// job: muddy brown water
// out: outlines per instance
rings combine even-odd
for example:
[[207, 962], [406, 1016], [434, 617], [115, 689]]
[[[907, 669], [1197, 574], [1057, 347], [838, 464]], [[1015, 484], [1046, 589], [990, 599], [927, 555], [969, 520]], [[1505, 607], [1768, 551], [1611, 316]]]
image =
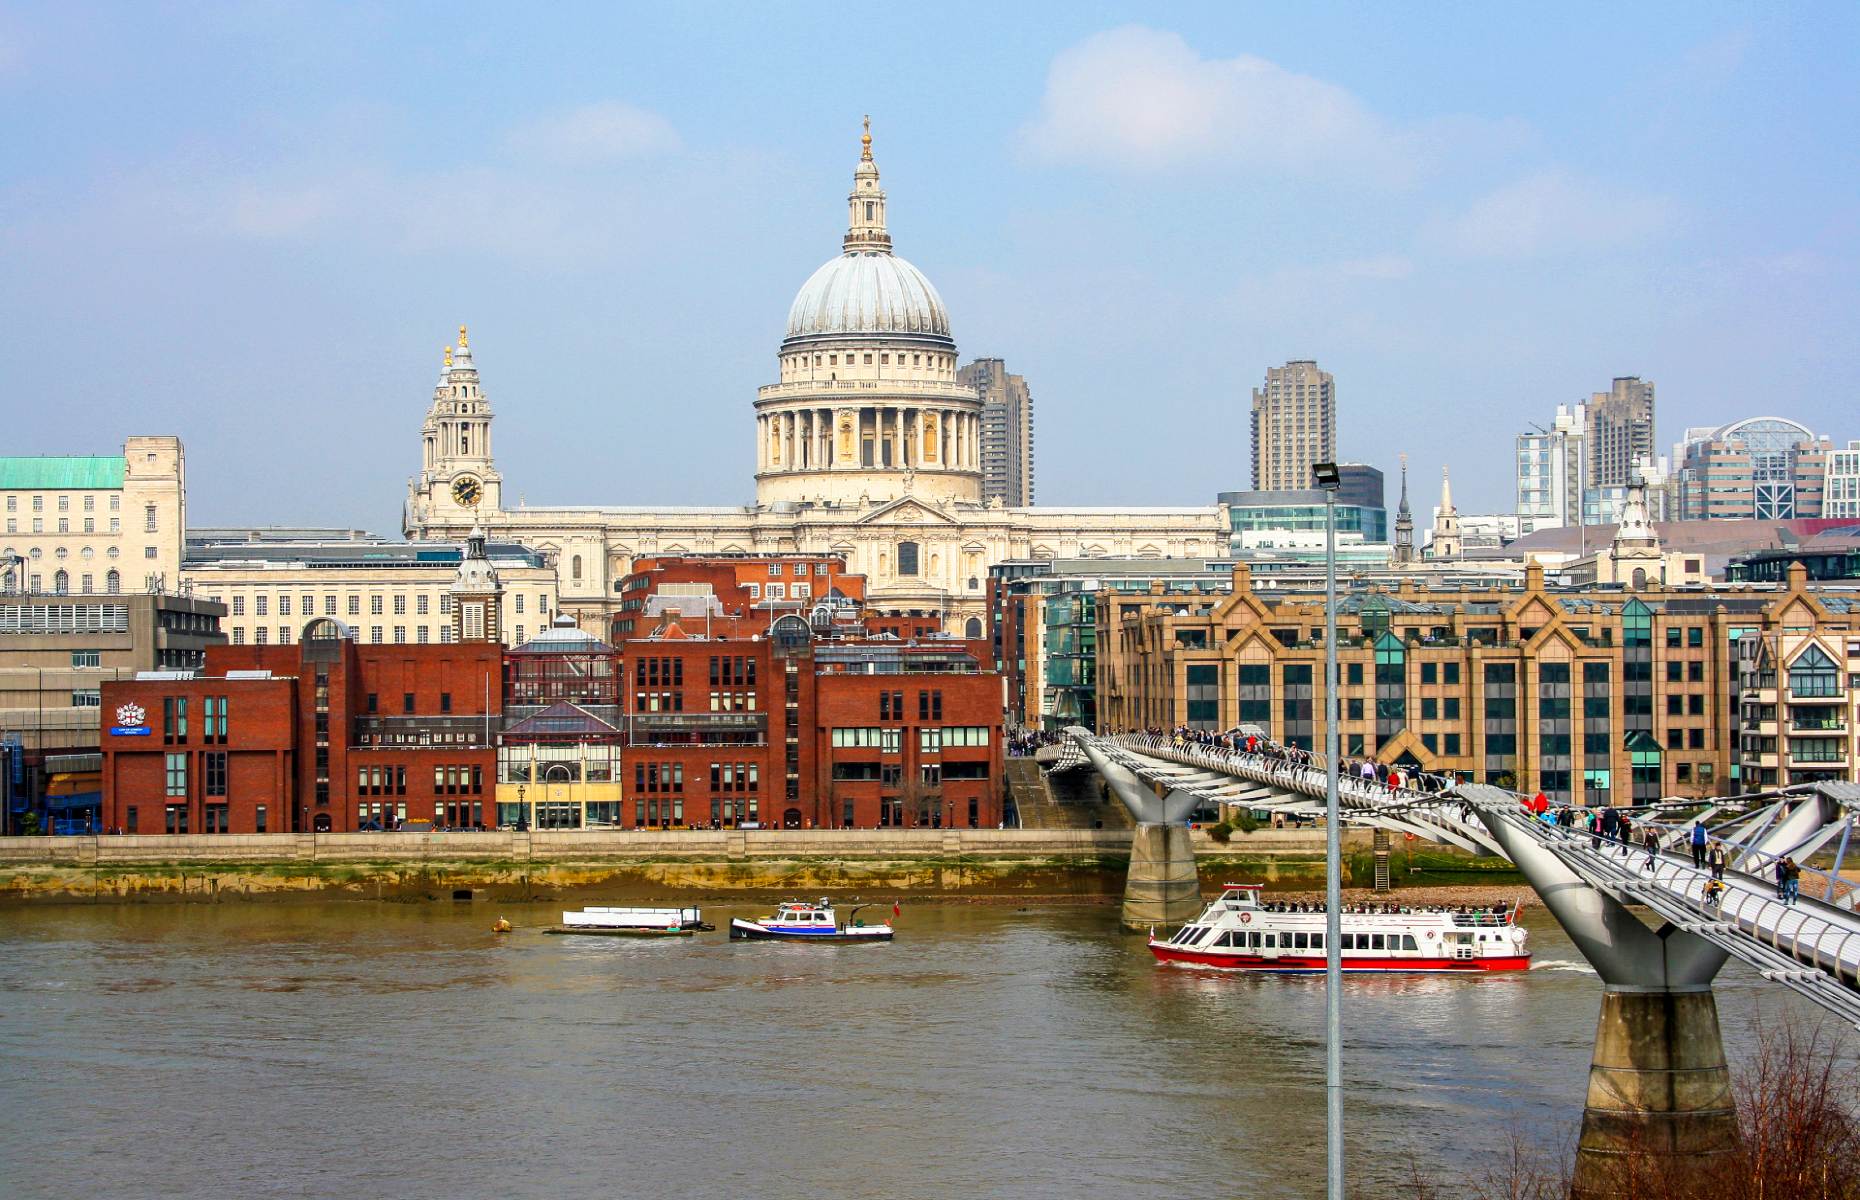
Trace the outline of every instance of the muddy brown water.
[[[1109, 906], [907, 905], [894, 944], [841, 947], [728, 943], [723, 932], [656, 941], [542, 936], [560, 905], [346, 904], [48, 906], [0, 911], [0, 1175], [7, 1196], [340, 1197], [1046, 1198], [1176, 1196], [1308, 1197], [1323, 1193], [1323, 979], [1225, 976], [1155, 965]], [[1353, 1194], [1395, 1195], [1413, 1160], [1438, 1181], [1498, 1154], [1515, 1131], [1562, 1138], [1579, 1115], [1600, 987], [1541, 909], [1530, 911], [1537, 969], [1513, 976], [1351, 978], [1346, 996], [1347, 1139]], [[1798, 1005], [1734, 965], [1717, 989], [1733, 1065], [1750, 1046], [1755, 1015], [1779, 1016]], [[719, 926], [754, 907], [708, 907]], [[500, 913], [520, 927], [502, 938], [488, 931]]]

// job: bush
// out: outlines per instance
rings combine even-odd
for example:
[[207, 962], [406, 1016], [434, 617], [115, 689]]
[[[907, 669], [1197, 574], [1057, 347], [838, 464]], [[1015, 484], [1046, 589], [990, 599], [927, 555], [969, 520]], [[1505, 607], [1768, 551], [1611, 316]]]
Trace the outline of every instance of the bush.
[[1250, 834], [1261, 827], [1261, 822], [1254, 818], [1250, 812], [1242, 811], [1232, 819], [1232, 825], [1244, 834]]
[[1230, 841], [1233, 831], [1233, 826], [1224, 821], [1207, 828], [1211, 838], [1218, 843], [1224, 844]]

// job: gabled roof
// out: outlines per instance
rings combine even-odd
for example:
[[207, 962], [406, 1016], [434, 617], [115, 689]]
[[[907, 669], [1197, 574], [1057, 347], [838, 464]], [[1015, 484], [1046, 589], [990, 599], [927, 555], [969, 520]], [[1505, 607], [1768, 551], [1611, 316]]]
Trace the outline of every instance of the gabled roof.
[[508, 726], [504, 731], [505, 737], [594, 736], [617, 735], [618, 728], [576, 705], [566, 702], [558, 702], [540, 712]]

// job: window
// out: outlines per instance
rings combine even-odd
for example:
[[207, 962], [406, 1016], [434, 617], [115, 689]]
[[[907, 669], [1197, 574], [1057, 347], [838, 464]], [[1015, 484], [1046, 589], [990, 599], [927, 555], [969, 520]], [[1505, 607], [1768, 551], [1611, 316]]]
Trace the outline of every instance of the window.
[[165, 760], [166, 795], [172, 797], [187, 797], [187, 753], [166, 753]]
[[360, 597], [357, 595], [351, 595], [347, 597], [347, 614], [351, 616], [357, 616], [361, 614], [360, 603]]
[[75, 668], [94, 667], [101, 667], [101, 650], [76, 650], [71, 652], [71, 666]]
[[71, 706], [78, 708], [101, 708], [101, 698], [100, 689], [91, 688], [89, 689], [74, 689], [71, 693]]
[[1840, 696], [1841, 677], [1834, 662], [1820, 647], [1812, 644], [1794, 661], [1789, 670], [1789, 685], [1792, 696], [1798, 698], [1830, 698]]
[[916, 577], [919, 572], [919, 546], [917, 542], [905, 541], [897, 545], [897, 575]]
[[[394, 615], [405, 615], [407, 612], [407, 597], [403, 594], [396, 594], [393, 599], [393, 609]], [[520, 602], [522, 597], [519, 597], [519, 607], [518, 611], [521, 611]]]
[[204, 794], [209, 797], [225, 797], [227, 793], [228, 754], [224, 751], [213, 751], [203, 754]]
[[157, 532], [157, 511], [155, 505], [147, 505], [144, 510], [144, 532]]
[[383, 615], [384, 609], [384, 597], [378, 594], [369, 597], [369, 611], [370, 615]]

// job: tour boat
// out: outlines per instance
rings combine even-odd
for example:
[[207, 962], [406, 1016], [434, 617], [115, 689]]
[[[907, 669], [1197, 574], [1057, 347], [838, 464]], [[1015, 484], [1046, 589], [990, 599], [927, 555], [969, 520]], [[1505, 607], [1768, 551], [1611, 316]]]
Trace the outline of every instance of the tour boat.
[[794, 901], [782, 902], [773, 916], [753, 921], [732, 918], [729, 937], [733, 940], [771, 940], [801, 942], [854, 943], [889, 941], [894, 937], [890, 923], [868, 926], [856, 919], [857, 913], [867, 905], [856, 906], [849, 915], [850, 924], [843, 926], [838, 925], [833, 905], [824, 897], [816, 904]]
[[590, 906], [578, 912], [564, 911], [561, 924], [546, 931], [553, 934], [572, 934], [645, 937], [664, 936], [690, 936], [694, 931], [714, 929], [712, 925], [703, 922], [699, 908], [673, 908]]
[[[1422, 972], [1463, 973], [1526, 970], [1530, 963], [1527, 932], [1516, 925], [1517, 906], [1487, 909], [1371, 903], [1347, 906], [1341, 916], [1341, 967], [1344, 972]], [[1151, 934], [1147, 944], [1158, 961], [1244, 971], [1287, 973], [1326, 971], [1326, 911], [1316, 904], [1303, 911], [1288, 911], [1288, 906], [1261, 903], [1259, 884], [1228, 884], [1220, 897], [1195, 920], [1164, 941]]]

